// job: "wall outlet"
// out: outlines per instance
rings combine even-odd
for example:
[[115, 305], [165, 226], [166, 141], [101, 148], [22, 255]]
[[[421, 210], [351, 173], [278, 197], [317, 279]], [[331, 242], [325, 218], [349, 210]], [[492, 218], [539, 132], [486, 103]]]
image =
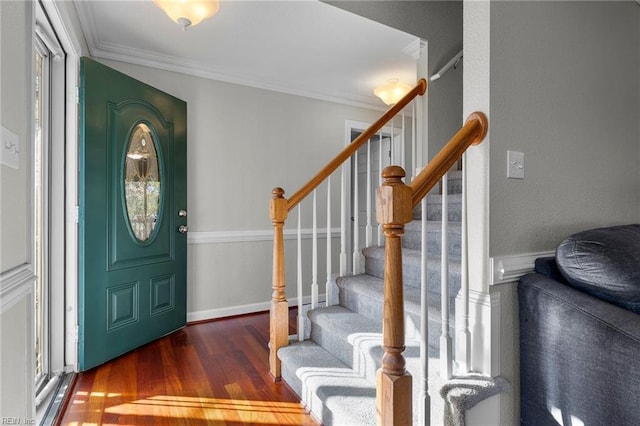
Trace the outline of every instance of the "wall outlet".
[[507, 151], [507, 178], [518, 179], [524, 179], [524, 153], [515, 151]]

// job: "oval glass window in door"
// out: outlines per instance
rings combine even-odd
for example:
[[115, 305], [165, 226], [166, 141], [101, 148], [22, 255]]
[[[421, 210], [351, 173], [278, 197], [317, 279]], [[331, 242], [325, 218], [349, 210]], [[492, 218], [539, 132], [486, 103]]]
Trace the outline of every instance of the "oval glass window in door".
[[145, 123], [139, 123], [133, 130], [128, 144], [124, 177], [124, 187], [127, 212], [131, 229], [138, 241], [143, 242], [151, 237], [157, 223], [161, 201], [161, 180], [156, 144], [150, 129]]

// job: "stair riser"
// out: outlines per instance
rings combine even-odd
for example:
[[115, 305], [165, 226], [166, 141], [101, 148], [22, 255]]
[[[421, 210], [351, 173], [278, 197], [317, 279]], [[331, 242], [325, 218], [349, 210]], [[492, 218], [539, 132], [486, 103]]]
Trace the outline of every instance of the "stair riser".
[[[441, 268], [439, 263], [435, 263], [429, 262], [427, 273], [428, 293], [441, 294], [441, 272]], [[408, 286], [419, 287], [420, 285], [421, 270], [420, 265], [403, 263], [403, 283]], [[365, 259], [365, 273], [383, 279], [384, 277], [384, 260], [367, 256]], [[449, 271], [449, 291], [451, 298], [456, 296], [460, 288], [461, 276], [459, 271]]]
[[[420, 229], [410, 228], [405, 228], [405, 233], [402, 238], [402, 247], [417, 250], [421, 250], [422, 233]], [[428, 230], [427, 235], [427, 250], [429, 253], [438, 254], [441, 252], [442, 233], [440, 229], [438, 230]], [[448, 241], [449, 255], [459, 257], [461, 254], [461, 236], [459, 231], [450, 230], [448, 234]]]
[[[427, 221], [440, 221], [442, 218], [442, 197], [439, 195], [427, 195]], [[450, 222], [460, 222], [462, 217], [462, 199], [460, 194], [452, 194], [448, 200], [448, 217]], [[413, 218], [416, 220], [421, 220], [422, 203], [419, 203], [413, 211]]]
[[[427, 220], [432, 221], [440, 221], [442, 218], [442, 207], [441, 203], [427, 203]], [[451, 222], [461, 222], [462, 214], [462, 208], [461, 203], [451, 202], [448, 207], [448, 220]], [[419, 207], [414, 212], [413, 219], [420, 219], [421, 217]]]
[[353, 368], [357, 362], [354, 358], [354, 353], [353, 348], [350, 344], [324, 328], [312, 320], [311, 333], [311, 340], [332, 354], [342, 362], [351, 368]]
[[[340, 305], [349, 309], [373, 320], [382, 322], [383, 314], [383, 302], [364, 296], [357, 293], [345, 290], [340, 293]], [[430, 317], [428, 324], [428, 342], [430, 350], [435, 356], [439, 347], [439, 341], [442, 330], [441, 319], [439, 311]], [[420, 340], [420, 316], [415, 313], [405, 311], [405, 339]], [[451, 319], [449, 324], [453, 324], [453, 317], [454, 313], [453, 306], [456, 299], [451, 299], [450, 306]], [[453, 325], [451, 325], [451, 333], [454, 332]]]

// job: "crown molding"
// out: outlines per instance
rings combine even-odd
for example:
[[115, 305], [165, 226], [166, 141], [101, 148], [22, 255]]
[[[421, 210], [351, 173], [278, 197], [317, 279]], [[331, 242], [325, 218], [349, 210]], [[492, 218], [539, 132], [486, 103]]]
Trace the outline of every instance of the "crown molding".
[[292, 95], [379, 111], [386, 111], [377, 98], [337, 92], [322, 92], [289, 87], [263, 79], [259, 79], [249, 76], [231, 75], [215, 71], [194, 63], [190, 63], [178, 58], [160, 55], [156, 55], [126, 47], [101, 43], [99, 47], [94, 47], [92, 57], [113, 60], [157, 69], [185, 74], [217, 81], [240, 85]]
[[91, 10], [91, 2], [81, 1], [74, 3], [80, 19], [80, 23], [87, 42], [90, 55], [95, 58], [108, 59], [168, 71], [229, 83], [324, 101], [379, 111], [386, 111], [386, 107], [374, 96], [365, 96], [333, 90], [314, 90], [292, 87], [285, 82], [280, 82], [249, 75], [232, 75], [192, 61], [186, 61], [182, 58], [166, 55], [155, 54], [147, 51], [117, 44], [101, 42], [96, 30], [94, 15]]
[[427, 41], [418, 38], [403, 49], [402, 52], [416, 60], [420, 59], [421, 52], [425, 49], [427, 45]]

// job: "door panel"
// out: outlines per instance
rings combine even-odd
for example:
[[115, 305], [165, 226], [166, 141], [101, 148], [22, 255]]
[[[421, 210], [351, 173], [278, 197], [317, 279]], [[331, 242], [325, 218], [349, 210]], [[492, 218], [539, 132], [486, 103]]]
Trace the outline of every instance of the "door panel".
[[[80, 207], [79, 250], [80, 254], [79, 313], [79, 365], [81, 370], [87, 370], [186, 325], [186, 234], [178, 229], [187, 219], [177, 213], [186, 207], [186, 103], [174, 97], [87, 58], [81, 58], [81, 86]], [[145, 129], [133, 152], [132, 138], [138, 137], [140, 128]]]

